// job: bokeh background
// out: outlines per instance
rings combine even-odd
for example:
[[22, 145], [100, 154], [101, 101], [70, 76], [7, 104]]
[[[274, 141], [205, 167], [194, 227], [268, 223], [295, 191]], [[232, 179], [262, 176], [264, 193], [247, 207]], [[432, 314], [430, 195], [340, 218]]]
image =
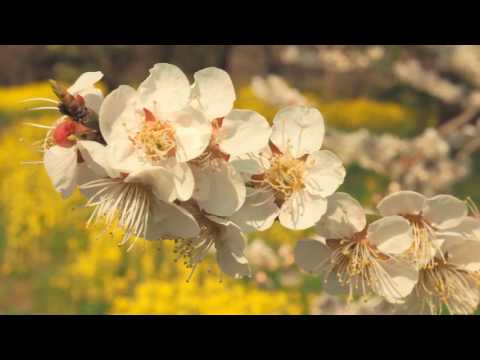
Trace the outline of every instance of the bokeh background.
[[318, 107], [324, 116], [328, 129], [325, 146], [337, 152], [347, 165], [347, 179], [340, 190], [349, 192], [370, 209], [387, 193], [401, 189], [418, 190], [428, 195], [448, 193], [480, 202], [480, 123], [480, 46], [285, 46], [183, 45], [171, 46], [81, 45], [55, 45], [2, 46], [0, 52], [0, 313], [14, 314], [37, 313], [108, 314], [143, 313], [176, 314], [368, 314], [388, 311], [376, 300], [346, 305], [345, 300], [323, 294], [321, 279], [301, 274], [293, 262], [292, 245], [310, 233], [288, 231], [276, 225], [266, 232], [251, 234], [248, 252], [255, 276], [251, 279], [235, 281], [221, 276], [213, 261], [208, 261], [198, 268], [190, 282], [186, 281], [189, 274], [182, 264], [174, 262], [173, 246], [170, 242], [138, 244], [130, 253], [117, 246], [119, 234], [103, 234], [100, 228], [85, 229], [85, 223], [90, 211], [82, 207], [84, 200], [79, 193], [65, 201], [53, 189], [42, 166], [21, 163], [42, 158], [33, 144], [44, 137], [44, 130], [27, 126], [25, 122], [49, 124], [58, 116], [53, 111], [29, 112], [22, 100], [33, 97], [54, 97], [46, 80], [52, 78], [71, 84], [82, 72], [101, 70], [105, 75], [101, 87], [108, 92], [124, 82], [135, 86], [145, 79], [151, 66], [158, 62], [169, 62], [180, 66], [192, 80], [193, 72], [208, 66], [222, 67], [231, 74], [237, 91], [236, 107], [256, 109], [271, 121], [279, 107], [291, 104], [307, 104]]

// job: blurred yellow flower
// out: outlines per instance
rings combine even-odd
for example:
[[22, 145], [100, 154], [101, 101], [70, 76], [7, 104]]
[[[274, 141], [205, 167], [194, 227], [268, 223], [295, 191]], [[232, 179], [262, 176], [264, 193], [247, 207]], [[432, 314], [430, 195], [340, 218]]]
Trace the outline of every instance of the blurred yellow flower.
[[[43, 82], [40, 82], [22, 85], [7, 87], [0, 87], [0, 114], [5, 114], [11, 117], [25, 116], [29, 114], [33, 117], [37, 115], [41, 116], [47, 111], [39, 112], [38, 111], [27, 113], [27, 109], [39, 106], [45, 106], [45, 102], [30, 102], [26, 103], [22, 101], [33, 98], [49, 98], [56, 101], [56, 97], [52, 91], [50, 83], [46, 81]], [[101, 83], [97, 83], [97, 87], [105, 94], [107, 90], [106, 84], [99, 82]], [[49, 110], [48, 112], [55, 116], [55, 112]], [[50, 103], [48, 106], [52, 106]]]
[[254, 237], [259, 237], [266, 240], [267, 244], [273, 245], [277, 247], [285, 244], [292, 245], [311, 234], [313, 230], [309, 229], [300, 231], [289, 230], [285, 228], [276, 221], [271, 228], [262, 232], [257, 232], [251, 235]]
[[[5, 239], [3, 258], [0, 269], [6, 272], [25, 272], [33, 270], [38, 264], [47, 262], [51, 260], [53, 253], [52, 249], [59, 249], [64, 246], [65, 239], [80, 231], [84, 225], [85, 212], [76, 208], [80, 205], [81, 196], [78, 194], [67, 201], [63, 201], [60, 196], [52, 187], [50, 181], [41, 164], [22, 164], [22, 161], [41, 160], [41, 154], [35, 151], [31, 145], [35, 141], [41, 139], [44, 135], [44, 130], [25, 126], [22, 122], [3, 130], [0, 139], [0, 176], [2, 180], [0, 190], [0, 207], [4, 225]], [[34, 120], [39, 123], [49, 124], [55, 119], [50, 117], [42, 117]]]
[[254, 92], [250, 86], [247, 86], [240, 89], [237, 95], [237, 99], [235, 103], [235, 108], [242, 109], [250, 109], [256, 111], [261, 114], [270, 122], [274, 119], [273, 118], [278, 110], [278, 108], [257, 97]]
[[[349, 130], [353, 130], [366, 127], [373, 131], [384, 132], [389, 132], [399, 134], [406, 134], [415, 130], [416, 118], [417, 114], [403, 106], [393, 102], [383, 102], [365, 98], [339, 100], [337, 101], [327, 101], [320, 99], [316, 94], [309, 93], [304, 95], [309, 104], [319, 108], [326, 121], [327, 125], [340, 129]], [[237, 100], [235, 104], [235, 108], [248, 108], [256, 111], [262, 114], [271, 122], [279, 108], [256, 96], [251, 86], [246, 86], [239, 91]]]
[[21, 101], [31, 98], [45, 97], [55, 99], [55, 97], [48, 82], [39, 82], [30, 84], [8, 87], [0, 87], [0, 113], [16, 113], [21, 114], [26, 108], [31, 107]]
[[365, 98], [358, 98], [326, 102], [318, 99], [312, 99], [324, 116], [326, 121], [327, 126], [332, 126], [339, 129], [350, 130], [354, 130], [362, 128], [368, 128], [374, 132], [387, 132], [399, 134], [406, 134], [415, 130], [416, 116], [412, 111], [396, 103], [390, 102], [382, 102]]
[[185, 271], [180, 271], [180, 278], [175, 281], [168, 279], [161, 280], [153, 278], [142, 283], [137, 287], [131, 297], [125, 296], [115, 299], [113, 305], [112, 312], [124, 314], [148, 314], [152, 313], [159, 314], [299, 314], [303, 312], [299, 302], [300, 298], [299, 293], [283, 291], [272, 291], [260, 290], [252, 286], [246, 286], [236, 281], [228, 279], [221, 282], [214, 276], [210, 274], [196, 274], [205, 276], [199, 276], [199, 280], [189, 283], [180, 279], [188, 275]]

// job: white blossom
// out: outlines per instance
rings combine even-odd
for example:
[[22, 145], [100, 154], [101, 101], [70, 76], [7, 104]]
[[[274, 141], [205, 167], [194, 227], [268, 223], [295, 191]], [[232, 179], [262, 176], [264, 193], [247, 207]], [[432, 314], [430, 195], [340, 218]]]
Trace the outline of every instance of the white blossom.
[[95, 84], [103, 78], [103, 73], [99, 71], [94, 72], [88, 72], [84, 73], [67, 89], [68, 93], [74, 96], [79, 95], [85, 100], [86, 107], [92, 110], [98, 114], [101, 105], [103, 100], [103, 95], [102, 91], [94, 86]]
[[199, 234], [189, 238], [178, 236], [175, 240], [176, 244], [175, 251], [179, 259], [183, 259], [186, 266], [191, 269], [191, 277], [199, 263], [205, 258], [211, 248], [215, 248], [216, 252], [216, 260], [222, 272], [234, 278], [251, 277], [251, 272], [250, 267], [247, 259], [245, 253], [247, 239], [239, 226], [227, 218], [206, 214], [195, 202], [191, 202], [181, 204], [194, 217], [199, 226], [200, 230]]
[[77, 187], [84, 179], [97, 176], [105, 176], [106, 174], [104, 167], [104, 157], [105, 147], [97, 142], [86, 140], [81, 140], [76, 136], [89, 129], [87, 129], [76, 122], [67, 118], [60, 121], [50, 135], [45, 147], [43, 163], [55, 189], [65, 198], [70, 196]]
[[[323, 118], [319, 111], [313, 108], [298, 106], [284, 108], [278, 112], [274, 119], [273, 129], [269, 146], [257, 157], [240, 157], [235, 160], [235, 167], [247, 175], [248, 180], [255, 191], [250, 192], [246, 205], [239, 212], [236, 216], [241, 217], [243, 222], [249, 227], [264, 223], [260, 218], [269, 219], [265, 223], [269, 223], [277, 212], [281, 224], [290, 229], [305, 229], [314, 225], [326, 211], [327, 205], [326, 197], [332, 195], [343, 182], [346, 172], [341, 162], [336, 155], [329, 151], [320, 150], [324, 135], [324, 123]], [[260, 207], [255, 211], [251, 211], [255, 207]]]
[[327, 212], [320, 222], [316, 225], [317, 238], [303, 240], [298, 243], [295, 249], [295, 261], [303, 270], [315, 275], [325, 274], [325, 290], [334, 294], [343, 293], [346, 287], [351, 300], [356, 294], [366, 296], [376, 294], [393, 303], [401, 303], [406, 296], [411, 292], [417, 281], [418, 273], [414, 266], [399, 260], [398, 256], [405, 252], [411, 245], [413, 240], [411, 230], [407, 221], [399, 216], [389, 216], [376, 221], [367, 226], [365, 214], [360, 204], [348, 194], [342, 193], [336, 193], [329, 198]]
[[[101, 176], [105, 174], [101, 162], [102, 155], [96, 155], [104, 152], [104, 146], [94, 141], [82, 140], [82, 135], [89, 134], [93, 130], [66, 116], [61, 116], [49, 130], [42, 144], [44, 155], [43, 163], [55, 189], [65, 198], [70, 196], [83, 179], [97, 175]], [[103, 93], [94, 86], [104, 75], [100, 72], [85, 72], [67, 90], [70, 95], [80, 97], [87, 108], [97, 113], [103, 100]], [[39, 99], [41, 100], [60, 104], [50, 99]], [[30, 124], [34, 126], [41, 127], [41, 125]]]
[[100, 127], [107, 144], [107, 156], [110, 168], [114, 171], [113, 178], [126, 173], [138, 179], [143, 177], [146, 184], [154, 180], [156, 193], [161, 200], [171, 202], [177, 199], [186, 201], [192, 196], [194, 188], [194, 180], [192, 171], [186, 162], [200, 155], [207, 146], [211, 135], [211, 126], [203, 114], [189, 105], [191, 88], [188, 80], [181, 70], [171, 64], [157, 64], [150, 71], [150, 76], [135, 90], [128, 86], [122, 85], [107, 96], [100, 110]]
[[229, 76], [225, 71], [215, 68], [207, 68], [196, 73], [193, 89], [193, 102], [212, 123], [212, 134], [208, 145], [201, 155], [189, 162], [192, 168], [195, 178], [196, 188], [193, 196], [203, 210], [218, 216], [229, 216], [236, 212], [245, 202], [246, 190], [244, 182], [240, 174], [230, 162], [231, 158], [251, 153], [256, 153], [266, 146], [272, 130], [265, 118], [256, 112], [249, 110], [232, 109], [235, 98], [235, 92]]
[[480, 300], [480, 220], [466, 217], [459, 224], [440, 235], [443, 241], [430, 265], [425, 267], [420, 270], [418, 283], [405, 305], [407, 312], [437, 314], [441, 312], [444, 305], [451, 314], [470, 314], [474, 312]]
[[412, 228], [414, 241], [410, 250], [412, 258], [419, 267], [423, 267], [433, 261], [435, 255], [441, 246], [443, 241], [442, 237], [437, 236], [439, 230], [447, 230], [458, 225], [461, 220], [467, 215], [468, 211], [466, 203], [450, 195], [438, 195], [427, 199], [424, 195], [411, 191], [400, 191], [389, 195], [380, 202], [377, 207], [381, 215], [385, 216], [398, 215], [403, 217], [408, 220]]

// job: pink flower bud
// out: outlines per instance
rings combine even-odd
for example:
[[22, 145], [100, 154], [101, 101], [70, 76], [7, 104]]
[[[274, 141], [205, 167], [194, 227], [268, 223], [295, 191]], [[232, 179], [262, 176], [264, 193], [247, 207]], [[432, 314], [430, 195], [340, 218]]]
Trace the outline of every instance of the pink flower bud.
[[72, 141], [71, 136], [75, 134], [76, 127], [76, 123], [70, 119], [66, 119], [68, 120], [63, 121], [59, 124], [57, 126], [54, 131], [53, 135], [53, 139], [56, 145], [64, 147], [70, 147], [74, 145], [76, 141]]
[[69, 118], [67, 119], [58, 124], [53, 133], [53, 139], [56, 145], [64, 147], [69, 147], [73, 146], [76, 142], [74, 138], [75, 135], [80, 135], [85, 134], [93, 130], [84, 125]]

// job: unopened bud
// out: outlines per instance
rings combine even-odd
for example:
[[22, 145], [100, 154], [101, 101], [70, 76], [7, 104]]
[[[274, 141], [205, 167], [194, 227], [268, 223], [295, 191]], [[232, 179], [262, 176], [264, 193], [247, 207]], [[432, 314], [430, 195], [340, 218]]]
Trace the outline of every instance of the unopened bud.
[[84, 135], [91, 133], [93, 130], [69, 118], [58, 124], [53, 133], [53, 139], [55, 144], [64, 147], [69, 147], [73, 146], [76, 142], [78, 137]]
[[69, 95], [67, 89], [66, 89], [56, 81], [51, 79], [50, 78], [49, 82], [51, 85], [52, 90], [57, 97], [62, 101]]
[[53, 133], [53, 140], [56, 145], [63, 147], [72, 147], [75, 143], [75, 139], [72, 139], [72, 134], [74, 137], [75, 131], [75, 123], [72, 119], [68, 119], [58, 124]]

